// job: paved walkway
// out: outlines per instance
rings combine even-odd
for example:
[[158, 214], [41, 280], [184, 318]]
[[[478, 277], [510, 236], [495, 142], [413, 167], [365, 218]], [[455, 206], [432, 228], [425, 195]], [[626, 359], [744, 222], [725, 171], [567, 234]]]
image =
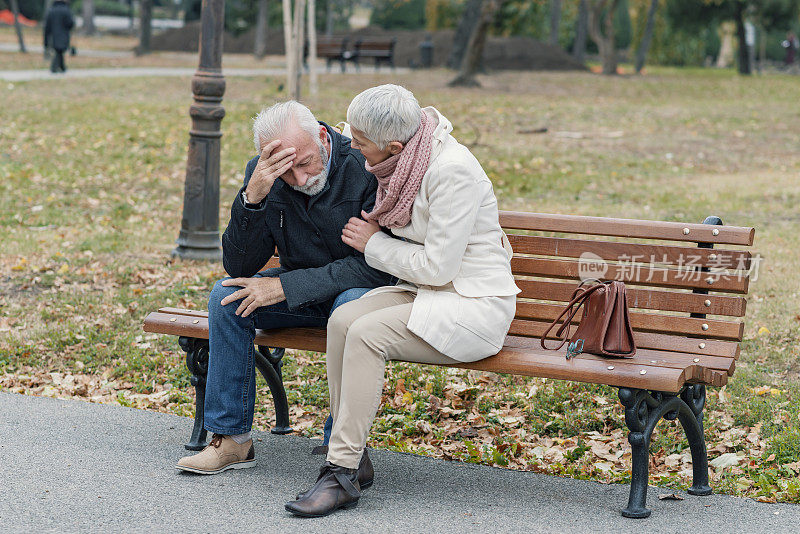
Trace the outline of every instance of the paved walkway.
[[[100, 68], [68, 69], [66, 73], [60, 74], [54, 74], [45, 68], [30, 70], [12, 70], [0, 71], [0, 80], [15, 82], [38, 80], [56, 80], [78, 78], [113, 77], [166, 76], [192, 76], [197, 68], [157, 67], [121, 67], [119, 68]], [[286, 71], [282, 68], [263, 68], [259, 69], [245, 68], [223, 68], [223, 75], [227, 77], [236, 76], [285, 76]], [[364, 68], [358, 71], [353, 66], [347, 66], [346, 74], [372, 74], [376, 71], [371, 68]], [[409, 72], [404, 68], [398, 68], [393, 70], [381, 69], [379, 73], [395, 75]], [[330, 73], [341, 73], [337, 66], [331, 69]], [[318, 72], [324, 74], [328, 71], [323, 67], [319, 67]]]
[[[124, 68], [102, 68], [68, 69], [66, 73], [60, 74], [54, 74], [45, 68], [32, 70], [0, 71], [0, 80], [15, 82], [37, 80], [55, 80], [81, 78], [112, 77], [116, 78], [125, 77], [156, 76], [192, 76], [197, 68], [182, 68], [170, 67], [166, 68], [144, 67], [126, 67]], [[232, 68], [223, 70], [223, 76], [272, 76], [285, 75], [285, 69], [242, 69]]]
[[191, 419], [109, 405], [0, 393], [0, 530], [11, 532], [55, 531], [62, 532], [195, 532], [199, 531], [326, 532], [572, 532], [796, 532], [800, 516], [800, 506], [760, 504], [752, 500], [719, 495], [702, 498], [686, 495], [684, 501], [659, 501], [657, 495], [668, 490], [650, 488], [648, 501], [654, 512], [647, 520], [631, 520], [620, 517], [619, 509], [627, 500], [627, 486], [607, 485], [381, 451], [371, 453], [376, 469], [375, 485], [367, 491], [356, 508], [319, 519], [297, 519], [283, 510], [283, 503], [312, 482], [322, 459], [308, 454], [315, 442], [301, 437], [256, 433], [256, 467], [209, 477], [179, 473], [171, 467], [185, 452], [180, 444], [188, 437]]
[[[120, 58], [127, 57], [133, 57], [134, 55], [132, 51], [111, 50], [79, 49], [80, 55], [90, 57]], [[18, 43], [0, 43], [0, 52], [19, 52], [19, 47]], [[26, 43], [27, 53], [32, 54], [38, 53], [40, 56], [43, 52], [43, 47], [40, 45]]]

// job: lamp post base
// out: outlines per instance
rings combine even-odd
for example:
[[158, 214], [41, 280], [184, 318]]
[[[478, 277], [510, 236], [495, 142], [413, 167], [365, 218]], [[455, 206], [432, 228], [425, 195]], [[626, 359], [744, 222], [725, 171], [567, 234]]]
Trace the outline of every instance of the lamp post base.
[[181, 259], [212, 261], [221, 261], [222, 257], [222, 252], [221, 248], [195, 248], [183, 246], [177, 246], [171, 253], [171, 257], [177, 257]]

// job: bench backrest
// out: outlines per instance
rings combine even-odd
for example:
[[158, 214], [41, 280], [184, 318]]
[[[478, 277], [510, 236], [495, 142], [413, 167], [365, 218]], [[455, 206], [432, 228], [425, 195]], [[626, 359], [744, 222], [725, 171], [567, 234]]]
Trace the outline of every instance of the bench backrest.
[[356, 41], [355, 46], [356, 53], [367, 54], [380, 54], [391, 55], [396, 42], [396, 38], [388, 39], [363, 38]]
[[[477, 370], [580, 381], [677, 393], [689, 382], [722, 387], [733, 373], [743, 333], [743, 321], [751, 267], [758, 268], [758, 263], [745, 248], [753, 244], [754, 228], [532, 213], [500, 212], [500, 220], [515, 250], [511, 268], [522, 291], [518, 296], [516, 314], [503, 350], [493, 357], [457, 366]], [[587, 354], [566, 361], [563, 349], [558, 353], [541, 349], [538, 338], [563, 308], [582, 276], [604, 279], [621, 279], [626, 283], [637, 352], [633, 359], [610, 359]], [[207, 311], [163, 308], [145, 318], [145, 331], [202, 339], [209, 338]], [[325, 329], [314, 328], [292, 328], [256, 332], [258, 345], [317, 351], [325, 351]], [[272, 257], [266, 267], [278, 266], [278, 257]]]
[[318, 37], [317, 44], [317, 54], [321, 57], [332, 56], [337, 57], [341, 55], [346, 51], [348, 40], [347, 38], [339, 37]]
[[738, 356], [738, 343], [743, 337], [743, 323], [738, 318], [744, 317], [752, 258], [750, 252], [739, 248], [712, 249], [716, 245], [747, 247], [753, 244], [754, 228], [699, 224], [514, 212], [501, 212], [500, 219], [514, 250], [512, 269], [522, 292], [518, 296], [517, 313], [509, 335], [539, 337], [559, 314], [581, 278], [617, 279], [626, 282], [632, 324], [637, 347], [731, 358]]

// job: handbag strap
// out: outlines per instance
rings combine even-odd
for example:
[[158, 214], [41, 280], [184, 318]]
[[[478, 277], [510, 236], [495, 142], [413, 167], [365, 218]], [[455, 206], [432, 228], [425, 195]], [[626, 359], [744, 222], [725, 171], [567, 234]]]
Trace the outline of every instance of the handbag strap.
[[[601, 281], [590, 287], [583, 287], [583, 281], [574, 291], [571, 299], [559, 316], [553, 321], [542, 335], [540, 341], [542, 348], [549, 350], [559, 350], [568, 340], [568, 335], [569, 327], [574, 317], [592, 293], [605, 286]], [[547, 347], [545, 343], [546, 337], [550, 332], [563, 318], [563, 322], [556, 331], [556, 337], [560, 340], [560, 344], [556, 347], [552, 348]]]

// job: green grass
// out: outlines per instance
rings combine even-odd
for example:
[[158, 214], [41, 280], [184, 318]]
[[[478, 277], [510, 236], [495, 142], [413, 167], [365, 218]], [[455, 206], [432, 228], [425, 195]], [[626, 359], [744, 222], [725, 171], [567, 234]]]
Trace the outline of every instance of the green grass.
[[[483, 89], [445, 89], [449, 72], [321, 77], [321, 94], [305, 100], [321, 119], [333, 124], [342, 119], [351, 96], [369, 86], [394, 80], [411, 88], [423, 105], [434, 105], [455, 124], [454, 136], [470, 145], [493, 182], [502, 209], [700, 222], [712, 213], [729, 224], [757, 227], [755, 249], [766, 258], [751, 285], [742, 353], [734, 377], [722, 392], [710, 387], [705, 430], [712, 460], [724, 450], [740, 453], [747, 461], [713, 474], [715, 491], [799, 503], [797, 474], [784, 465], [800, 461], [800, 320], [797, 251], [800, 246], [800, 151], [800, 111], [795, 102], [796, 80], [787, 76], [740, 78], [728, 71], [651, 68], [645, 77], [604, 77], [580, 73], [502, 73], [483, 79]], [[191, 415], [194, 395], [175, 339], [142, 333], [143, 315], [163, 305], [205, 307], [209, 288], [223, 273], [221, 265], [170, 260], [180, 224], [191, 99], [189, 78], [127, 78], [6, 83], [0, 136], [0, 388], [37, 394], [70, 394], [47, 373], [92, 377], [98, 400]], [[610, 482], [629, 479], [623, 414], [613, 388], [401, 364], [389, 365], [384, 402], [371, 436], [373, 446]], [[230, 78], [225, 93], [221, 169], [221, 225], [227, 222], [230, 200], [241, 183], [244, 164], [253, 153], [249, 122], [262, 106], [281, 98], [279, 78]], [[287, 353], [284, 369], [293, 420], [305, 435], [318, 435], [328, 410], [324, 360], [317, 353]], [[667, 458], [685, 452], [686, 440], [674, 423], [661, 423], [653, 437], [653, 483], [684, 489], [689, 481]], [[266, 386], [260, 379], [256, 421], [261, 428], [271, 425], [273, 413]], [[622, 450], [622, 462], [605, 464], [591, 451], [601, 435], [609, 436], [610, 455]], [[157, 402], [147, 398], [168, 383], [173, 389]], [[547, 126], [546, 134], [516, 133]]]

